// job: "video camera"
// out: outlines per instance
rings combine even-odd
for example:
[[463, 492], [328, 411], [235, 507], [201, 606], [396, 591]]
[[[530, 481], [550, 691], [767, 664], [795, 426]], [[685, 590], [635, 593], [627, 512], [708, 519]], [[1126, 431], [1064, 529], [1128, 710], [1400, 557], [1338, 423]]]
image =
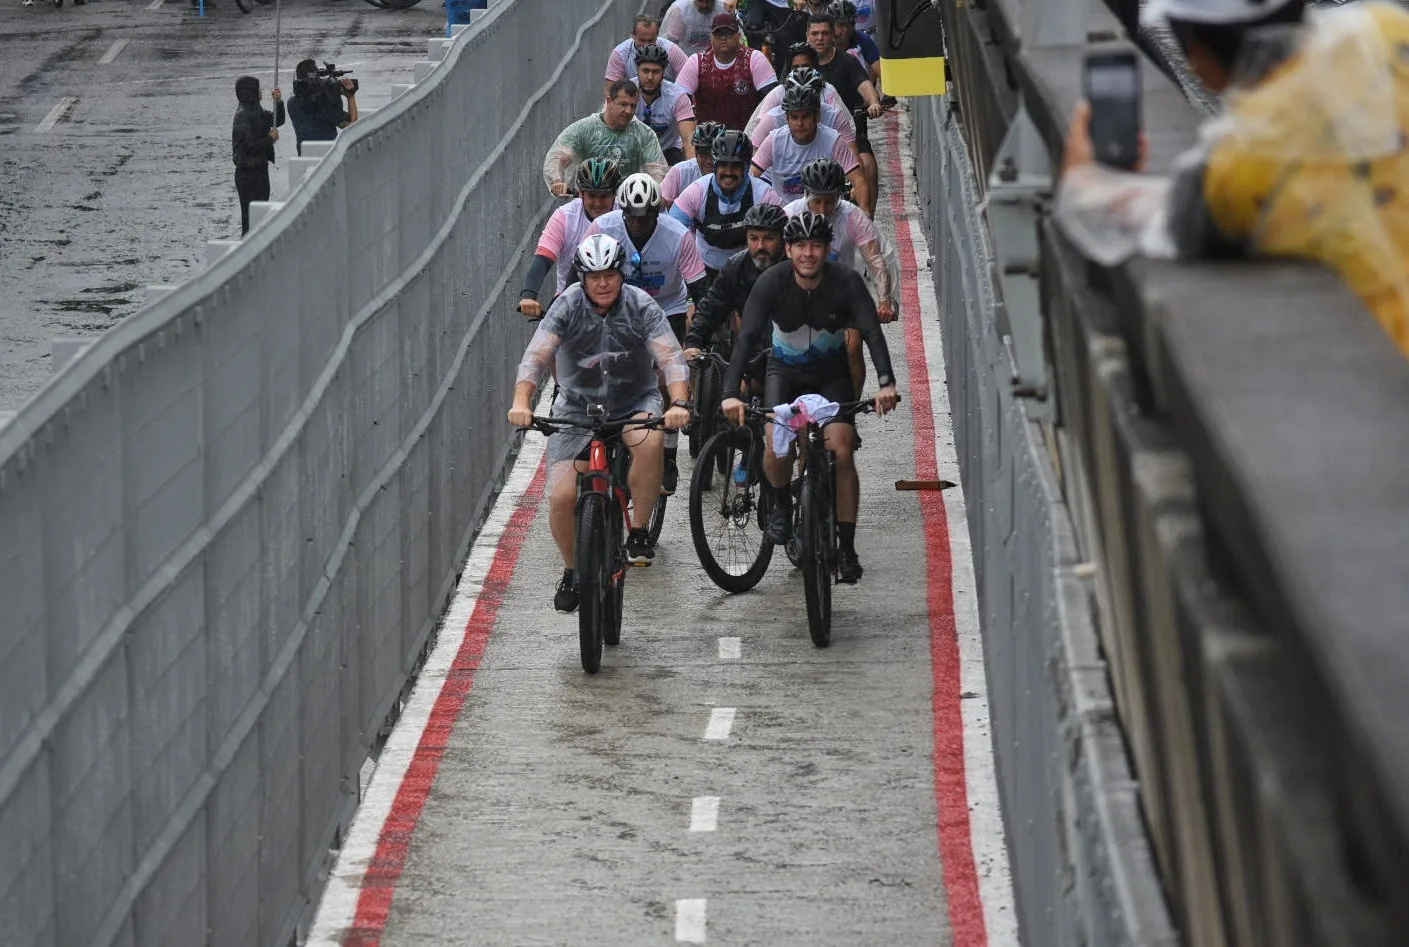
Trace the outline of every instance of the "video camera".
[[352, 70], [339, 70], [335, 63], [325, 61], [322, 67], [315, 70], [313, 74], [295, 80], [295, 94], [312, 100], [320, 98], [325, 98], [333, 102], [337, 101], [339, 97], [355, 94], [360, 88], [357, 78], [351, 79], [351, 89], [343, 85], [344, 77], [348, 76]]

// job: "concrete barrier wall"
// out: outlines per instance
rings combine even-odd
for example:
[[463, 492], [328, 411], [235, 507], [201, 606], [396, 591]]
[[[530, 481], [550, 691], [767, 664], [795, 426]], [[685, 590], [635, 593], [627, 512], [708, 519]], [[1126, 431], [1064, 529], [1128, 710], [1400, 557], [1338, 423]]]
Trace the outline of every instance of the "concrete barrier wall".
[[[1024, 944], [1188, 944], [1200, 947], [1400, 944], [1409, 925], [1402, 870], [1409, 858], [1409, 751], [1402, 737], [1409, 708], [1409, 588], [1402, 580], [1409, 501], [1401, 476], [1409, 449], [1409, 365], [1354, 297], [1324, 271], [1298, 264], [1129, 263], [1109, 270], [1081, 257], [1049, 219], [1054, 177], [1088, 49], [1125, 40], [1119, 23], [1099, 5], [996, 0], [975, 4], [940, 3], [955, 86], [951, 98], [916, 104], [916, 154], [948, 339], [948, 367], [980, 579], [996, 747]], [[1192, 142], [1206, 98], [1191, 106], [1188, 70], [1168, 61], [1145, 69], [1144, 112], [1155, 170]], [[1168, 52], [1167, 37], [1144, 36], [1144, 48]]]
[[518, 281], [551, 202], [538, 176], [543, 153], [561, 127], [597, 106], [604, 52], [626, 32], [640, 0], [499, 0], [459, 37], [424, 80], [345, 134], [277, 209], [201, 276], [163, 296], [88, 347], [0, 431], [0, 847], [0, 940], [12, 945], [285, 945], [295, 938], [357, 799], [360, 769], [408, 685], [517, 441], [502, 417], [528, 327], [513, 311]]

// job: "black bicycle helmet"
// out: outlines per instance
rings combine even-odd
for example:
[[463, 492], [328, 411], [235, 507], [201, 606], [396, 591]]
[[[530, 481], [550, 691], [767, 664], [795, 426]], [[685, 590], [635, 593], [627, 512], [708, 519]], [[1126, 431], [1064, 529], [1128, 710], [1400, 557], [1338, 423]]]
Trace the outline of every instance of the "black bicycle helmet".
[[830, 158], [818, 158], [805, 163], [800, 172], [801, 184], [805, 192], [810, 195], [827, 195], [840, 193], [845, 190], [847, 182], [845, 172], [837, 161]]
[[745, 214], [742, 221], [742, 225], [746, 230], [757, 229], [783, 233], [788, 221], [788, 217], [782, 207], [772, 204], [753, 204]]
[[615, 194], [622, 181], [618, 163], [612, 159], [597, 157], [586, 159], [579, 165], [575, 178], [575, 188], [578, 193], [590, 192]]
[[715, 163], [737, 163], [748, 164], [753, 156], [753, 146], [750, 140], [744, 132], [737, 130], [727, 130], [715, 137], [712, 146], [712, 152]]
[[667, 68], [669, 64], [669, 55], [665, 49], [655, 44], [650, 44], [637, 48], [636, 59], [638, 69], [641, 64], [654, 64], [659, 65], [663, 68]]
[[829, 244], [833, 236], [833, 227], [826, 217], [808, 210], [804, 210], [788, 220], [783, 232], [784, 241], [789, 244], [807, 240], [817, 240]]
[[857, 19], [857, 8], [851, 0], [835, 0], [829, 5], [828, 11], [837, 23], [855, 23]]
[[692, 137], [692, 143], [697, 151], [712, 152], [714, 138], [726, 131], [726, 127], [721, 122], [705, 121], [697, 125]]
[[799, 55], [807, 55], [815, 63], [818, 61], [819, 57], [816, 51], [810, 44], [805, 41], [792, 43], [788, 48], [788, 61], [791, 62], [793, 58]]
[[818, 92], [810, 88], [790, 88], [785, 92], [781, 105], [784, 112], [805, 111], [815, 112], [820, 111], [821, 99]]

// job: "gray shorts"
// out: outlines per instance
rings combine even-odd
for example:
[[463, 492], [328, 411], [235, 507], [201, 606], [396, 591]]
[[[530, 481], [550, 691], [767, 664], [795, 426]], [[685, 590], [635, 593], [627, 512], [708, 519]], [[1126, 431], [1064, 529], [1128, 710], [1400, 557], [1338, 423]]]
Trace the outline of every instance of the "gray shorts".
[[[557, 432], [547, 439], [547, 460], [551, 470], [555, 466], [578, 459], [586, 459], [584, 455], [590, 445], [591, 437], [588, 433], [566, 432]], [[643, 413], [653, 416], [660, 416], [663, 412], [663, 399], [659, 391], [655, 390], [639, 399], [629, 410], [616, 416]], [[586, 422], [586, 416], [579, 414], [575, 407], [556, 405], [551, 417]]]

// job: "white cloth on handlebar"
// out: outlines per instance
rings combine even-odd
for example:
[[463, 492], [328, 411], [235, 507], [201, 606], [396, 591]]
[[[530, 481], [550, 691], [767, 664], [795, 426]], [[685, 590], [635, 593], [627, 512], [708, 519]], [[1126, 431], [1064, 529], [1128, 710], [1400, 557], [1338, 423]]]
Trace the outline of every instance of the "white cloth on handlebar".
[[774, 422], [772, 428], [773, 448], [775, 456], [781, 457], [786, 455], [798, 432], [804, 430], [809, 423], [822, 424], [836, 417], [840, 409], [839, 404], [828, 400], [820, 394], [808, 394], [795, 399], [792, 403], [773, 406]]

